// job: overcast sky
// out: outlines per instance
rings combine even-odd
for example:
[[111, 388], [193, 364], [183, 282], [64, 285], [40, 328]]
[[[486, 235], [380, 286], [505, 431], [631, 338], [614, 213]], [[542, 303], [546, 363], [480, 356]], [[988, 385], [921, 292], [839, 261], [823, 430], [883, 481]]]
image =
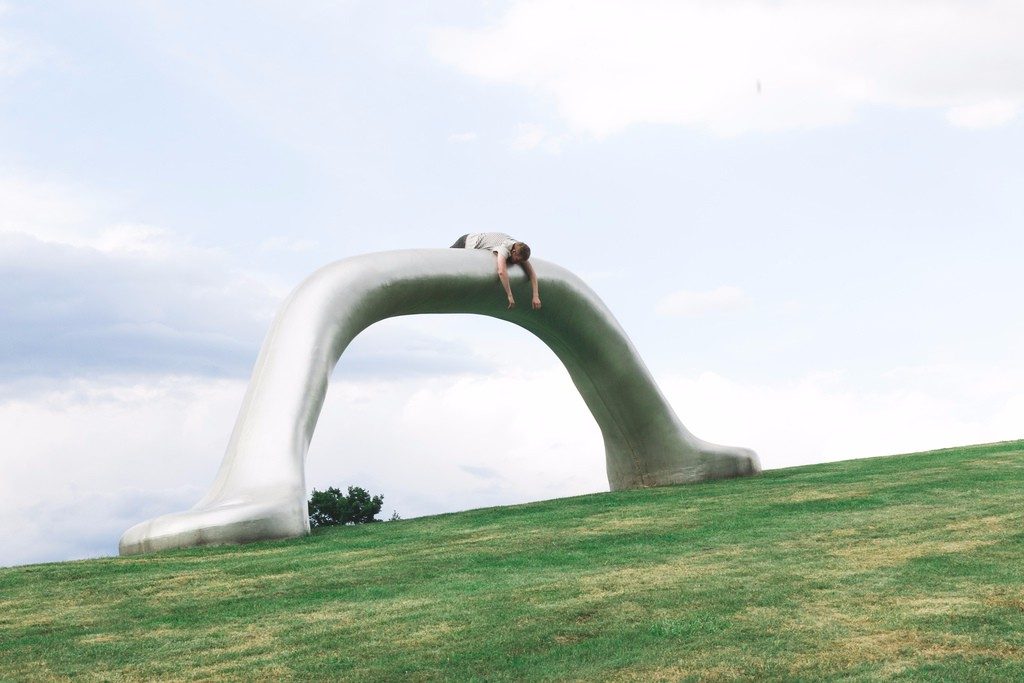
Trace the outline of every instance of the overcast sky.
[[[465, 232], [499, 230], [530, 242], [535, 256], [562, 264], [588, 281], [614, 311], [686, 425], [702, 439], [755, 448], [767, 468], [1024, 437], [1024, 323], [1020, 261], [1024, 248], [1024, 4], [1014, 0], [841, 0], [454, 2], [0, 2], [0, 565], [115, 554], [118, 535], [137, 521], [192, 506], [213, 481], [268, 322], [289, 290], [320, 265], [358, 253], [409, 247], [444, 247]], [[601, 435], [565, 371], [545, 345], [514, 325], [470, 315], [385, 320], [358, 337], [339, 362], [307, 461], [309, 487], [364, 485], [404, 517], [607, 490]]]

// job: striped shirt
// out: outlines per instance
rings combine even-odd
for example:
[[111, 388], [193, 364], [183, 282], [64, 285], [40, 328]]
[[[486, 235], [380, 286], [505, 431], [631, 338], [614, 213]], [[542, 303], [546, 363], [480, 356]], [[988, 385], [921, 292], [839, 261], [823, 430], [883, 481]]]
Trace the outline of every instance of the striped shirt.
[[512, 246], [518, 241], [506, 234], [498, 232], [490, 232], [486, 233], [472, 233], [467, 235], [466, 240], [466, 249], [487, 249], [508, 259], [510, 256]]

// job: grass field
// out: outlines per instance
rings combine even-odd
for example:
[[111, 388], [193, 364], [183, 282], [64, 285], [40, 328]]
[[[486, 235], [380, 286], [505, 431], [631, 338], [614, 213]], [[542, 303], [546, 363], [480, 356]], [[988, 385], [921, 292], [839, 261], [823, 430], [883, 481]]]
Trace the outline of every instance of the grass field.
[[1024, 441], [770, 471], [760, 477], [698, 485], [611, 493], [327, 531], [299, 540], [0, 569], [0, 679], [156, 679], [541, 680], [821, 679], [1024, 680]]

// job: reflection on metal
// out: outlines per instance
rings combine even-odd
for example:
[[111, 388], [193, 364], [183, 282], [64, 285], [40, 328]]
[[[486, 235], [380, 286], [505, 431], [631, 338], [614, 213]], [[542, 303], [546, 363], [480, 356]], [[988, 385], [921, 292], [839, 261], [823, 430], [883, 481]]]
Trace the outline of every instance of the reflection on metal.
[[612, 490], [693, 482], [759, 473], [759, 459], [751, 450], [714, 445], [696, 438], [681, 424], [621, 327], [595, 293], [575, 275], [552, 263], [531, 259], [541, 284], [542, 310], [530, 308], [529, 282], [520, 268], [510, 268], [510, 280], [521, 306], [508, 311], [490, 252], [453, 249], [421, 249], [375, 253], [344, 259], [318, 270], [291, 293], [279, 312], [262, 347], [218, 475], [209, 493], [191, 510], [159, 517], [131, 527], [119, 541], [122, 555], [165, 549], [299, 536], [309, 532], [303, 464], [325, 396], [331, 371], [350, 341], [372, 323], [395, 316], [430, 313], [472, 313], [492, 316], [517, 324], [539, 337], [562, 361], [600, 427], [604, 439], [608, 479]]

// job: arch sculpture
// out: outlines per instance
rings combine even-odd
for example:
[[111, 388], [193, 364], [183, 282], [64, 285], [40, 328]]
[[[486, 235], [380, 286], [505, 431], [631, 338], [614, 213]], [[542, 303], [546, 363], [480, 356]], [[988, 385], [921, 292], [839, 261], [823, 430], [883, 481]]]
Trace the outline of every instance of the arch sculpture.
[[[612, 490], [675, 484], [755, 474], [760, 471], [758, 457], [748, 449], [718, 446], [696, 438], [682, 425], [619, 324], [596, 294], [578, 277], [553, 263], [531, 259], [541, 284], [544, 306], [538, 311], [525, 306], [507, 311], [492, 254], [486, 251], [451, 249], [415, 249], [367, 254], [338, 261], [315, 272], [291, 293], [281, 308], [263, 344], [217, 477], [208, 494], [189, 511], [160, 516], [132, 527], [120, 538], [121, 555], [165, 549], [299, 536], [308, 533], [304, 461], [325, 396], [331, 372], [350, 340], [371, 324], [395, 316], [429, 313], [472, 313], [492, 316], [517, 324], [539, 337], [562, 361], [600, 427], [604, 439], [608, 479]], [[520, 301], [529, 302], [529, 282], [520, 268], [510, 268], [509, 277]]]

